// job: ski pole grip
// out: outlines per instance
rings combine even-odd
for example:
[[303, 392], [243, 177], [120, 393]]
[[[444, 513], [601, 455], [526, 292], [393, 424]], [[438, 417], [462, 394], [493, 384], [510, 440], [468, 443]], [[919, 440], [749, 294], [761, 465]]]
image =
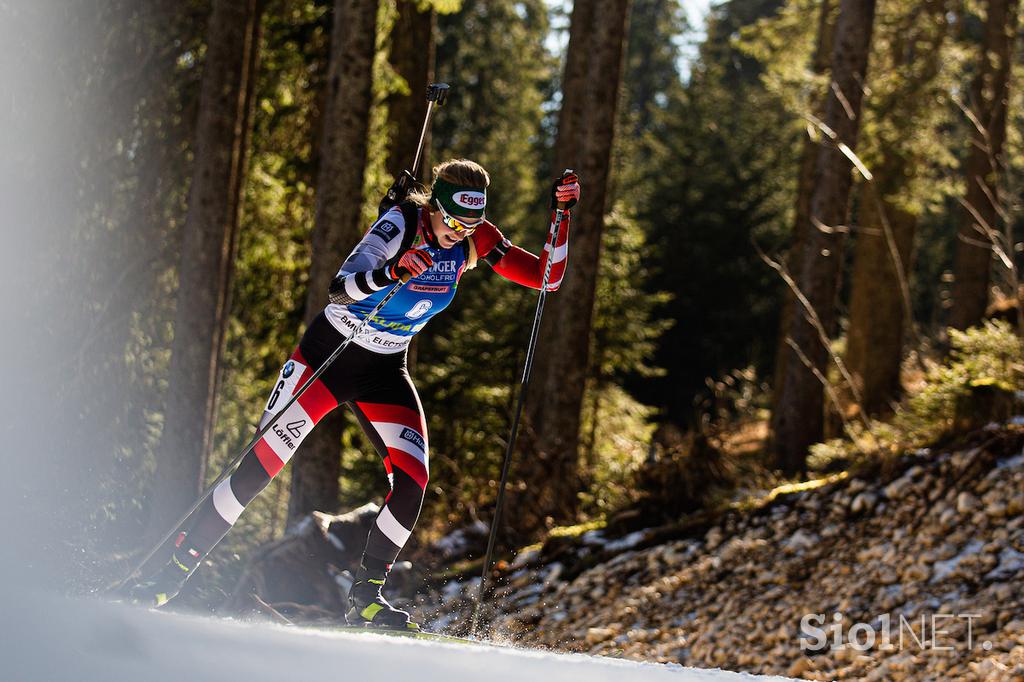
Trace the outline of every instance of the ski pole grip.
[[[568, 176], [576, 176], [576, 172], [570, 168], [566, 168], [561, 175], [561, 180], [565, 180]], [[563, 211], [568, 209], [567, 202], [560, 201], [556, 203], [556, 208]]]
[[427, 86], [427, 93], [426, 97], [428, 102], [435, 102], [442, 107], [446, 100], [450, 86], [446, 83], [433, 83]]

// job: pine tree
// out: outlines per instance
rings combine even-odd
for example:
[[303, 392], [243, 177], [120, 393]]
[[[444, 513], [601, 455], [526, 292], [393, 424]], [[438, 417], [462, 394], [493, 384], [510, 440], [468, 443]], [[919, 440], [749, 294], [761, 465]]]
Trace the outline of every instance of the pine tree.
[[[627, 381], [627, 386], [641, 401], [660, 407], [659, 420], [684, 429], [699, 423], [708, 380], [740, 367], [753, 366], [760, 375], [771, 372], [776, 339], [761, 330], [777, 327], [783, 283], [761, 260], [754, 245], [773, 252], [784, 241], [783, 226], [791, 221], [795, 178], [784, 171], [798, 163], [800, 124], [785, 107], [786, 99], [763, 83], [769, 76], [759, 54], [756, 60], [737, 39], [775, 16], [776, 3], [731, 2], [716, 7], [709, 17], [706, 39], [691, 66], [688, 82], [666, 91], [666, 106], [655, 111], [651, 128], [640, 140], [624, 140], [623, 147], [632, 151], [631, 161], [620, 164], [623, 169], [617, 197], [635, 210], [638, 224], [649, 233], [651, 275], [647, 293], [669, 292], [672, 298], [658, 306], [652, 316], [675, 322], [658, 340], [653, 364], [665, 370], [665, 375]], [[802, 64], [811, 47], [787, 34], [778, 40], [793, 48]], [[804, 13], [797, 19], [784, 18], [805, 30]]]

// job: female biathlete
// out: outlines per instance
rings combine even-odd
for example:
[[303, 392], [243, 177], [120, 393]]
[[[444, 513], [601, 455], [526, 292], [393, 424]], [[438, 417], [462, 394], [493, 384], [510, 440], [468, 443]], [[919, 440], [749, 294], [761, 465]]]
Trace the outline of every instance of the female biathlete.
[[[431, 194], [413, 192], [407, 201], [384, 213], [362, 238], [330, 284], [329, 303], [308, 328], [290, 359], [284, 364], [261, 419], [261, 428], [406, 274], [411, 277], [317, 381], [310, 386], [242, 460], [237, 470], [219, 485], [197, 511], [190, 529], [178, 536], [176, 550], [167, 565], [132, 589], [133, 600], [160, 607], [176, 595], [207, 553], [222, 539], [248, 504], [284, 466], [316, 423], [340, 403], [347, 403], [382, 459], [392, 488], [372, 525], [349, 598], [348, 623], [400, 628], [410, 626], [409, 613], [393, 608], [380, 594], [391, 567], [416, 525], [428, 478], [428, 440], [423, 409], [407, 369], [407, 348], [413, 336], [452, 301], [464, 272], [483, 260], [506, 279], [539, 290], [548, 258], [553, 262], [547, 290], [557, 290], [565, 272], [568, 246], [569, 212], [564, 211], [556, 245], [546, 244], [540, 258], [511, 244], [485, 216], [489, 175], [475, 161], [450, 160], [435, 167]], [[572, 207], [581, 195], [577, 176], [567, 173], [552, 185], [551, 203]]]

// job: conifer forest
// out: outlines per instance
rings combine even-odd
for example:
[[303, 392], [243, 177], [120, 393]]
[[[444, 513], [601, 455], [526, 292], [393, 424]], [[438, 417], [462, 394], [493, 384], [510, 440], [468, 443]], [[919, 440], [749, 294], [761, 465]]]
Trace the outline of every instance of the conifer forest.
[[[385, 594], [431, 632], [633, 660], [809, 679], [1024, 680], [1024, 86], [1024, 28], [1019, 0], [18, 0], [0, 3], [3, 248], [4, 447], [5, 590], [32, 583], [72, 600], [117, 595], [178, 555], [169, 536], [200, 537], [206, 506], [231, 532], [194, 554], [199, 568], [164, 610], [293, 624], [346, 623], [371, 554], [391, 571]], [[397, 355], [346, 347], [335, 362], [356, 373], [364, 356], [405, 358], [417, 398], [396, 418], [386, 400], [343, 397], [329, 382], [309, 389], [332, 402], [320, 413], [265, 422], [317, 368], [305, 345], [318, 328], [346, 339], [339, 322], [370, 292], [448, 291], [422, 284], [407, 247], [436, 239], [432, 268], [441, 277], [442, 233], [463, 225], [450, 306], [425, 300], [384, 325], [386, 305], [364, 317], [371, 330], [409, 345]], [[471, 159], [489, 174], [485, 211], [450, 218], [431, 169], [450, 159]], [[339, 269], [402, 219], [410, 240], [350, 281]], [[410, 171], [431, 203], [387, 213], [380, 201]], [[875, 636], [888, 621], [916, 644], [860, 647], [855, 622]], [[400, 499], [414, 478], [423, 504], [403, 518]], [[261, 483], [243, 500], [241, 479], [259, 459]], [[373, 548], [375, 531], [400, 550], [397, 560]], [[381, 421], [398, 421], [406, 445], [392, 443]], [[263, 426], [289, 453], [253, 440]], [[512, 261], [537, 270], [525, 287]]]

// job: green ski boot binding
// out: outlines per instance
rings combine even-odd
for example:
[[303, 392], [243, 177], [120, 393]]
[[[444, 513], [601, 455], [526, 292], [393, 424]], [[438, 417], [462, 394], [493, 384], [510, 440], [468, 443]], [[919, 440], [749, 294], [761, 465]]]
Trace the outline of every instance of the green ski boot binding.
[[418, 624], [411, 621], [409, 613], [394, 607], [384, 598], [381, 592], [386, 582], [390, 565], [386, 565], [382, 568], [366, 568], [365, 558], [358, 571], [348, 597], [349, 608], [346, 614], [346, 620], [350, 626], [404, 630], [419, 630]]

